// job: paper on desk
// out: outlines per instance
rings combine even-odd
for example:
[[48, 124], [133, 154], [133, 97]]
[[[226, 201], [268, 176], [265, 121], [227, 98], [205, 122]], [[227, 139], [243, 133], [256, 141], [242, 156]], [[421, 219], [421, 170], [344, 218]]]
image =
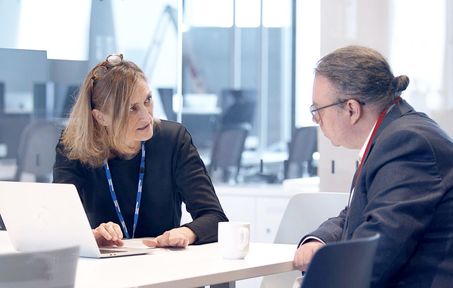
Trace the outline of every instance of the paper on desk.
[[124, 245], [119, 248], [122, 248], [132, 250], [148, 250], [150, 251], [146, 253], [148, 254], [152, 254], [154, 255], [168, 252], [176, 249], [177, 250], [184, 250], [184, 248], [173, 248], [169, 247], [165, 248], [157, 247], [150, 247], [145, 245], [142, 241], [146, 239], [146, 240], [150, 240], [154, 238], [151, 237], [147, 237], [149, 238], [141, 238], [127, 239], [123, 239], [123, 241]]
[[150, 240], [154, 238], [135, 238], [133, 239], [123, 239], [123, 241], [124, 245], [122, 247], [126, 248], [141, 249], [155, 249], [155, 247], [150, 247], [145, 245], [142, 241], [146, 239]]

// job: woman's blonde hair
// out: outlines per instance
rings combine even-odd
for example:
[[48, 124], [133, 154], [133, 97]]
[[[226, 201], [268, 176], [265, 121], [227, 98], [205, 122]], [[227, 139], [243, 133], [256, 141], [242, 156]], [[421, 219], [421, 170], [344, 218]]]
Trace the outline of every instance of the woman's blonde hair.
[[[102, 166], [104, 160], [117, 155], [132, 155], [135, 151], [125, 143], [129, 112], [130, 100], [139, 81], [146, 81], [146, 77], [141, 69], [132, 62], [123, 60], [121, 55], [111, 55], [104, 61], [96, 65], [87, 75], [81, 87], [76, 101], [72, 109], [67, 127], [63, 133], [62, 140], [65, 155], [72, 160], [78, 160], [89, 166], [96, 167]], [[92, 114], [92, 109], [96, 109], [111, 115], [112, 126], [109, 130], [98, 123]], [[109, 57], [117, 57], [115, 62], [110, 61]]]

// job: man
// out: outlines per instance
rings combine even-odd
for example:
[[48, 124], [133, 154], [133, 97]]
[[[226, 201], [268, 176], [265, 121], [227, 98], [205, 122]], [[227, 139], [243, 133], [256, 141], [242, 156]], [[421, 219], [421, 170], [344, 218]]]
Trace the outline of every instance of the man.
[[379, 232], [380, 238], [374, 262], [371, 287], [453, 287], [453, 142], [437, 124], [423, 113], [416, 112], [400, 95], [410, 83], [407, 76], [394, 77], [386, 60], [375, 50], [358, 46], [350, 46], [337, 50], [322, 58], [316, 67], [311, 110], [314, 122], [318, 123], [325, 136], [330, 139], [333, 145], [359, 150], [360, 163], [353, 180], [351, 191], [352, 197], [348, 205], [338, 216], [325, 221], [317, 230], [303, 238], [295, 255], [294, 264], [304, 272], [314, 253], [326, 243], [372, 236]]

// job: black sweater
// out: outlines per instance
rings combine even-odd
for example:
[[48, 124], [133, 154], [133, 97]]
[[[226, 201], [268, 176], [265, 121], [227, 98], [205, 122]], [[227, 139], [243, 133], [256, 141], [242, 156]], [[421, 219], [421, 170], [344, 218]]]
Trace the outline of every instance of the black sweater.
[[[135, 237], [152, 237], [157, 236], [170, 229], [180, 226], [181, 216], [181, 203], [184, 202], [187, 210], [194, 220], [184, 226], [188, 227], [197, 235], [196, 244], [212, 242], [217, 241], [217, 222], [228, 221], [222, 209], [207, 172], [188, 131], [179, 123], [162, 120], [154, 129], [154, 136], [145, 143], [146, 154], [144, 182], [139, 217]], [[69, 160], [64, 155], [63, 145], [59, 143], [56, 149], [56, 160], [53, 171], [54, 183], [71, 183], [76, 186], [92, 228], [109, 221], [119, 223], [109, 190], [106, 176], [103, 167], [93, 168], [87, 166], [76, 160]], [[109, 160], [113, 183], [120, 207], [128, 229], [131, 236], [135, 205], [141, 153], [138, 153], [135, 157], [129, 160], [114, 158]]]

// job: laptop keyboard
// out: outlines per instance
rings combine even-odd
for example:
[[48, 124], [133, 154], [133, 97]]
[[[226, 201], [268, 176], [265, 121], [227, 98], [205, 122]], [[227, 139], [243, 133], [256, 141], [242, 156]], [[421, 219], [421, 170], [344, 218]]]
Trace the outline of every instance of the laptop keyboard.
[[103, 254], [108, 254], [122, 252], [126, 252], [126, 250], [114, 250], [104, 249], [100, 249], [100, 253]]

